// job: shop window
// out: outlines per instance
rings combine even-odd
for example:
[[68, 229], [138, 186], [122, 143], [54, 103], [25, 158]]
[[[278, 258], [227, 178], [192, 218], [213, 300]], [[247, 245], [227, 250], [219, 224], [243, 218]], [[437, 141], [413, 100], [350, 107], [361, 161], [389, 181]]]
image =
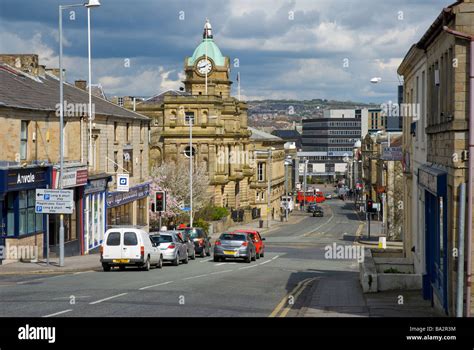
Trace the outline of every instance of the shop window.
[[43, 226], [43, 222], [42, 215], [35, 213], [35, 190], [31, 190], [27, 191], [19, 191], [19, 201], [18, 205], [19, 209], [19, 235], [22, 235], [36, 232], [42, 230]]
[[7, 236], [14, 236], [15, 233], [14, 216], [15, 218], [14, 203], [15, 198], [13, 193], [8, 193], [7, 198]]

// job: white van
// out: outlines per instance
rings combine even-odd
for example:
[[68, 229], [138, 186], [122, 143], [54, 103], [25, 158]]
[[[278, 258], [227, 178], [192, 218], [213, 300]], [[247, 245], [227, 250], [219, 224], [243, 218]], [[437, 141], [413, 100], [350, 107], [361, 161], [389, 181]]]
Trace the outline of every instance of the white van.
[[295, 206], [293, 198], [290, 196], [282, 196], [281, 199], [281, 209], [282, 207], [284, 211], [285, 208], [288, 208], [289, 212], [291, 212], [294, 210]]
[[158, 245], [152, 241], [150, 235], [146, 232], [140, 229], [134, 228], [124, 228], [112, 228], [106, 231], [104, 241], [100, 248], [100, 259], [104, 271], [110, 271], [111, 267], [118, 266], [122, 271], [127, 266], [136, 266], [148, 271], [152, 265], [162, 268], [163, 257]]

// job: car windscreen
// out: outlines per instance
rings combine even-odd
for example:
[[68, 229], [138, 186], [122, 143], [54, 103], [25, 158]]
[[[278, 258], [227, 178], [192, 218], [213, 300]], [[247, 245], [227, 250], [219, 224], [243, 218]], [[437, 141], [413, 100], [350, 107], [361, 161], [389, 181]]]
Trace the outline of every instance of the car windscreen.
[[107, 238], [106, 245], [109, 246], [119, 246], [120, 244], [120, 233], [118, 232], [110, 232]]
[[189, 230], [185, 230], [185, 231], [189, 236], [192, 239], [199, 238], [203, 238], [204, 236], [202, 232], [198, 230], [187, 229]]
[[125, 232], [124, 235], [124, 245], [127, 246], [134, 246], [138, 245], [138, 241], [137, 236], [135, 232]]
[[246, 236], [243, 234], [223, 234], [220, 236], [220, 240], [227, 240], [242, 241], [246, 241]]

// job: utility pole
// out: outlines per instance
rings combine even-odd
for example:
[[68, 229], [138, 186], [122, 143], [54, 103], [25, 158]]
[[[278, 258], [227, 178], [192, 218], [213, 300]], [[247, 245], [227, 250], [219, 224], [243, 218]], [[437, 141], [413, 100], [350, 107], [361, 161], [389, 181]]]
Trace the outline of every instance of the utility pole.
[[268, 182], [267, 187], [268, 185], [267, 192], [268, 192], [267, 197], [267, 228], [270, 228], [270, 224], [271, 202], [271, 187], [272, 167], [272, 150], [270, 147], [268, 150]]
[[189, 170], [190, 175], [189, 179], [190, 195], [190, 227], [193, 227], [193, 156], [192, 135], [192, 131], [194, 119], [194, 115], [189, 115], [189, 119], [188, 117], [190, 127], [189, 150], [190, 154], [189, 155], [190, 160], [189, 167], [190, 172]]

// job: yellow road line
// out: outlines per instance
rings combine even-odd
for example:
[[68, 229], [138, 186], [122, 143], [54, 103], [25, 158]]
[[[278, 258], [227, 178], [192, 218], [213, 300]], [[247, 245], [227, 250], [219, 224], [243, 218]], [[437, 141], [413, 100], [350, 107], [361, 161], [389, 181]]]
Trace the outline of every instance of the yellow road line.
[[[302, 293], [307, 286], [315, 278], [312, 278], [303, 283], [302, 287], [297, 291], [293, 297], [294, 299], [294, 303], [296, 303], [296, 301], [301, 293]], [[286, 316], [291, 309], [293, 305], [287, 305], [285, 309], [283, 310], [279, 316], [280, 317], [286, 317]]]
[[299, 282], [293, 290], [284, 297], [269, 316], [270, 317], [276, 317], [276, 316], [285, 305], [287, 302], [289, 297], [294, 295], [298, 292], [300, 288], [305, 286], [304, 283], [307, 282], [313, 278], [308, 278]]

